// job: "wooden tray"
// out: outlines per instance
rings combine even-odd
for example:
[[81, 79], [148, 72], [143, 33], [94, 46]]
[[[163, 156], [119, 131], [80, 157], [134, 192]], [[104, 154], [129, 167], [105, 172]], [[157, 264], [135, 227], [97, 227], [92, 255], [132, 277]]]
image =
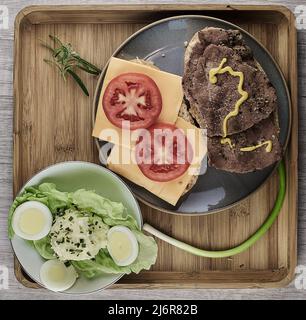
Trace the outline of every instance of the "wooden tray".
[[[266, 46], [278, 62], [288, 83], [292, 97], [293, 116], [292, 133], [286, 157], [287, 173], [287, 196], [281, 213], [277, 221], [266, 235], [246, 252], [231, 258], [219, 259], [209, 259], [193, 256], [158, 240], [159, 252], [156, 264], [150, 271], [125, 277], [112, 287], [121, 288], [227, 288], [280, 287], [289, 283], [293, 279], [297, 256], [296, 237], [297, 197], [297, 132], [298, 128], [297, 97], [297, 67], [295, 18], [292, 13], [284, 7], [279, 6], [181, 5], [134, 5], [72, 6], [34, 6], [23, 9], [18, 15], [15, 22], [15, 53], [14, 86], [15, 107], [14, 122], [14, 196], [24, 183], [24, 182], [41, 169], [57, 162], [69, 160], [84, 160], [98, 163], [98, 156], [95, 144], [91, 136], [92, 126], [92, 100], [97, 79], [81, 74], [90, 91], [90, 98], [83, 96], [79, 88], [70, 80], [64, 84], [57, 71], [43, 62], [43, 58], [48, 57], [50, 53], [40, 45], [39, 40], [47, 40], [49, 34], [58, 35], [62, 40], [71, 42], [81, 55], [102, 67], [119, 44], [139, 28], [153, 21], [170, 16], [184, 14], [200, 14], [219, 17], [237, 24], [247, 30]], [[276, 173], [263, 187], [242, 203], [231, 209], [215, 215], [195, 217], [169, 215], [141, 205], [145, 221], [168, 234], [197, 246], [209, 249], [225, 249], [238, 244], [248, 237], [263, 223], [274, 203], [278, 186]], [[35, 288], [39, 286], [25, 276], [19, 263], [15, 262], [15, 273], [17, 278], [24, 286]]]

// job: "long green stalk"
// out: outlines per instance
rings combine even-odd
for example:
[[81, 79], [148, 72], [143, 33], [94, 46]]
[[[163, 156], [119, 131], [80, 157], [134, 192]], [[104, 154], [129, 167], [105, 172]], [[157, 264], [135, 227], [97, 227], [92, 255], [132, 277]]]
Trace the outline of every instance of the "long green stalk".
[[198, 256], [212, 258], [222, 258], [232, 256], [240, 253], [246, 250], [250, 247], [256, 242], [267, 232], [274, 222], [278, 216], [282, 207], [284, 200], [286, 192], [286, 174], [285, 167], [283, 159], [278, 166], [279, 182], [279, 189], [277, 197], [273, 208], [270, 214], [266, 220], [258, 230], [248, 239], [239, 245], [233, 248], [225, 250], [218, 251], [214, 251], [204, 250], [194, 247], [181, 241], [175, 239], [157, 230], [148, 224], [144, 224], [143, 229], [144, 230], [158, 238], [172, 245], [190, 253]]

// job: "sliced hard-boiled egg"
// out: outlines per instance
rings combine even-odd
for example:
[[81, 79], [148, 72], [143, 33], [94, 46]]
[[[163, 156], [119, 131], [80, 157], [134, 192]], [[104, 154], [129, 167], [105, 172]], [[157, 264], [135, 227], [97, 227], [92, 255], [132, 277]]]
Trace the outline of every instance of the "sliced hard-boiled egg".
[[15, 211], [13, 217], [12, 222], [12, 226], [15, 233], [20, 237], [27, 240], [38, 240], [44, 238], [50, 231], [52, 224], [52, 214], [48, 207], [42, 203], [37, 201], [28, 201], [18, 206]]
[[126, 266], [132, 264], [136, 259], [138, 255], [139, 249], [138, 243], [136, 238], [133, 232], [128, 228], [124, 226], [115, 226], [110, 229], [107, 236], [108, 240], [107, 248], [109, 253], [114, 261], [118, 266]]
[[48, 289], [55, 292], [64, 291], [72, 287], [76, 280], [78, 276], [77, 272], [72, 265], [66, 266], [64, 262], [57, 260], [47, 260], [42, 266], [40, 270], [40, 278], [43, 285]]

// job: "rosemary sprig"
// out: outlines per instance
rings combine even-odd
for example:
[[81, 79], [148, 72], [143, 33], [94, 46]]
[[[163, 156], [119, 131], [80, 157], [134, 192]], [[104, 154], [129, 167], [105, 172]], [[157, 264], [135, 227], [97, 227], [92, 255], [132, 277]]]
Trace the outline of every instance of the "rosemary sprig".
[[49, 37], [54, 43], [54, 48], [48, 44], [42, 41], [42, 45], [51, 51], [52, 55], [52, 60], [48, 59], [44, 59], [45, 62], [49, 64], [54, 65], [59, 71], [64, 80], [66, 81], [67, 74], [71, 75], [80, 87], [86, 96], [89, 96], [88, 90], [83, 82], [74, 70], [79, 69], [88, 73], [96, 76], [101, 73], [101, 69], [92, 64], [84, 59], [75, 51], [70, 43], [64, 44], [59, 38], [55, 36], [49, 35]]
[[87, 89], [84, 84], [80, 78], [77, 74], [70, 70], [66, 71], [71, 75], [81, 88], [85, 94], [85, 95], [89, 96], [88, 90]]

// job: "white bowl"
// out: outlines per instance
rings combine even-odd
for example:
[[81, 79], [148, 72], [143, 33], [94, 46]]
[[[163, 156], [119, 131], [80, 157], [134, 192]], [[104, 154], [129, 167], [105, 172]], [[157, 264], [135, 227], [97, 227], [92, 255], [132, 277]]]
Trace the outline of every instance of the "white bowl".
[[[119, 177], [109, 170], [101, 166], [86, 162], [73, 161], [55, 164], [44, 169], [31, 178], [23, 187], [20, 192], [24, 190], [25, 187], [38, 185], [44, 182], [51, 182], [56, 184], [57, 188], [61, 191], [66, 191], [71, 192], [80, 189], [94, 190], [99, 194], [113, 201], [122, 202], [124, 206], [128, 209], [129, 213], [134, 216], [140, 228], [142, 225], [142, 215], [138, 204], [135, 198], [127, 186]], [[25, 272], [36, 282], [43, 286], [40, 281], [40, 269], [45, 260], [39, 255], [37, 251], [33, 248], [24, 240], [15, 235], [11, 242], [14, 251]], [[82, 276], [79, 277], [74, 285], [62, 293], [75, 294], [79, 294], [92, 293], [104, 289], [118, 281], [124, 274], [107, 274], [93, 279], [88, 279]]]

